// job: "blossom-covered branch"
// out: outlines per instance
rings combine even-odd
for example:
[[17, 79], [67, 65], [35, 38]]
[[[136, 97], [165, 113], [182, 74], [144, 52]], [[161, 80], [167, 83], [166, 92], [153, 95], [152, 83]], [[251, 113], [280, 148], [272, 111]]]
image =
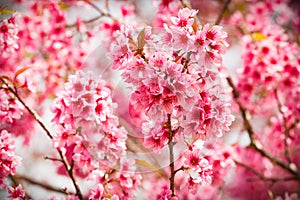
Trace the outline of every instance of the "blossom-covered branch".
[[[53, 139], [53, 136], [48, 129], [45, 124], [36, 112], [27, 105], [19, 95], [16, 87], [12, 88], [4, 77], [0, 77], [0, 79], [5, 86], [7, 86], [3, 89], [8, 89], [18, 100], [32, 116], [42, 128], [50, 139]], [[73, 172], [73, 169], [71, 168], [69, 163], [64, 155], [60, 149], [57, 149], [57, 151], [64, 165], [64, 166], [68, 173], [71, 179], [76, 190], [76, 195], [80, 198], [78, 199], [83, 199], [82, 193], [80, 189], [75, 176]]]

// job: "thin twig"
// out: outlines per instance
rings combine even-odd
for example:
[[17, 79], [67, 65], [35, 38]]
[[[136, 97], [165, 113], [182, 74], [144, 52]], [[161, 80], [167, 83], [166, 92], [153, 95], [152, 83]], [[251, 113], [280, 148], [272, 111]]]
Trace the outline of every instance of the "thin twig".
[[[103, 11], [96, 5], [90, 1], [88, 0], [80, 0], [88, 4], [93, 8], [99, 13], [99, 15], [95, 17], [88, 20], [84, 20], [82, 21], [84, 24], [88, 24], [96, 21], [103, 17], [107, 17], [112, 19], [115, 20], [116, 20], [109, 12], [105, 12]], [[73, 24], [65, 25], [66, 28], [71, 28], [77, 26], [77, 24], [75, 23]]]
[[54, 161], [63, 162], [63, 160], [55, 158], [50, 158], [52, 157], [45, 156], [44, 158], [45, 160], [49, 160]]
[[88, 4], [93, 8], [102, 16], [106, 16], [112, 18], [113, 18], [111, 14], [107, 12], [102, 11], [99, 7], [90, 1], [88, 0], [81, 0]]
[[[85, 20], [81, 21], [85, 24], [88, 24], [96, 21], [105, 16], [101, 15], [98, 15], [100, 16], [97, 16], [93, 18], [88, 20]], [[65, 25], [65, 28], [70, 28], [78, 26], [77, 25], [77, 23], [73, 23], [75, 24], [69, 24]]]
[[[12, 175], [9, 175], [9, 179], [10, 178], [12, 182], [14, 187], [18, 187], [16, 186], [21, 185], [23, 184], [19, 184], [21, 183]], [[25, 190], [25, 198], [23, 199], [32, 199], [32, 198]], [[22, 186], [22, 187], [24, 191], [24, 187]]]
[[226, 0], [226, 2], [224, 3], [222, 8], [221, 11], [220, 11], [218, 16], [215, 22], [215, 25], [221, 24], [220, 23], [227, 8], [231, 1], [232, 0]]
[[266, 152], [260, 147], [262, 145], [259, 145], [258, 141], [255, 140], [254, 136], [255, 134], [253, 129], [250, 123], [246, 113], [247, 111], [238, 100], [239, 93], [233, 83], [232, 79], [229, 77], [227, 77], [227, 81], [229, 85], [232, 89], [233, 97], [239, 108], [242, 116], [244, 127], [247, 131], [250, 139], [250, 143], [249, 147], [255, 150], [263, 156], [270, 160], [270, 161], [283, 169], [293, 175], [299, 180], [300, 180], [300, 174], [298, 170], [291, 167], [293, 166], [289, 165], [288, 165], [283, 162], [275, 157]]
[[34, 180], [31, 178], [24, 175], [22, 175], [16, 174], [18, 175], [14, 175], [14, 178], [18, 180], [22, 180], [34, 185], [36, 185], [45, 189], [51, 191], [64, 194], [69, 195], [74, 193], [70, 193], [65, 189], [61, 189], [54, 187], [51, 185], [41, 182]]
[[181, 166], [181, 167], [175, 170], [174, 173], [175, 174], [180, 171], [183, 170], [184, 170], [184, 166]]
[[300, 121], [300, 119], [296, 119], [288, 128], [288, 132], [289, 131], [296, 127], [297, 125]]
[[169, 163], [170, 171], [170, 179], [169, 177], [170, 183], [170, 187], [172, 194], [172, 196], [175, 196], [175, 175], [174, 158], [174, 147], [173, 136], [173, 132], [171, 122], [171, 114], [167, 114], [168, 121], [167, 122], [168, 129], [169, 133], [169, 144], [168, 142], [169, 149], [170, 165]]
[[48, 129], [42, 121], [42, 120], [38, 114], [26, 104], [23, 100], [19, 95], [17, 91], [14, 90], [14, 88], [10, 87], [6, 80], [1, 77], [0, 78], [0, 79], [11, 93], [15, 96], [18, 100], [26, 109], [38, 123], [46, 133], [50, 139], [53, 139], [53, 137]]
[[[297, 178], [293, 176], [294, 177], [285, 177], [281, 178], [273, 177], [266, 177], [251, 167], [241, 162], [235, 160], [234, 162], [238, 165], [242, 166], [243, 167], [254, 174], [259, 178], [258, 180], [268, 181], [272, 182], [287, 181], [296, 181], [297, 179]], [[258, 179], [247, 179], [250, 181], [255, 181]]]
[[[38, 123], [46, 133], [48, 137], [49, 137], [52, 141], [53, 137], [49, 130], [44, 123], [39, 115], [32, 109], [27, 105], [19, 95], [16, 87], [15, 89], [9, 85], [3, 77], [0, 77], [0, 79], [7, 88], [18, 100], [25, 108]], [[74, 173], [68, 162], [67, 158], [65, 156], [59, 148], [56, 149], [59, 154], [60, 157], [63, 162], [63, 164], [69, 175], [71, 179], [76, 190], [76, 194], [80, 200], [83, 200], [83, 196], [79, 186], [76, 180], [75, 174]]]

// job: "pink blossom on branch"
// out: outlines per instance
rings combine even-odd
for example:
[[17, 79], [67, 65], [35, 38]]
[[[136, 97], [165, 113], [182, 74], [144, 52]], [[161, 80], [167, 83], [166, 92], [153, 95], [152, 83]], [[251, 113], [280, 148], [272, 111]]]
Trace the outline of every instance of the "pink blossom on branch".
[[6, 131], [7, 130], [2, 130], [0, 134], [0, 187], [4, 187], [5, 185], [4, 180], [7, 176], [12, 175], [16, 173], [16, 168], [21, 165], [21, 157], [15, 155], [15, 147], [14, 140], [11, 138], [11, 134]]
[[20, 184], [18, 186], [14, 188], [12, 187], [8, 187], [9, 197], [7, 198], [11, 199], [15, 199], [20, 200], [25, 199], [25, 192]]
[[[172, 23], [164, 26], [163, 30], [156, 30], [150, 27], [146, 27], [138, 33], [134, 32], [132, 27], [124, 25], [116, 33], [116, 37], [109, 49], [109, 55], [113, 61], [113, 68], [121, 71], [123, 79], [129, 84], [133, 91], [130, 97], [130, 113], [144, 113], [141, 126], [145, 146], [155, 151], [160, 150], [174, 141], [178, 142], [184, 140], [188, 146], [199, 140], [205, 141], [210, 138], [221, 137], [228, 129], [234, 118], [230, 113], [230, 105], [228, 95], [222, 89], [221, 80], [218, 76], [218, 67], [222, 61], [221, 57], [228, 45], [226, 41], [227, 34], [221, 30], [222, 26], [211, 26], [207, 24], [195, 31], [192, 27], [196, 11], [185, 8], [178, 11], [178, 17], [171, 18]], [[184, 159], [183, 169], [185, 176], [185, 181], [189, 191], [196, 195], [199, 185], [212, 184], [213, 166], [203, 156], [201, 149], [194, 148], [180, 154]], [[156, 198], [161, 199], [170, 199], [174, 194], [174, 191], [164, 190]], [[180, 193], [175, 193], [180, 198]]]
[[[202, 134], [204, 139], [206, 135], [213, 135], [218, 136], [222, 135], [222, 130], [227, 130], [233, 119], [229, 111], [229, 104], [225, 94], [221, 90], [220, 83], [216, 77], [217, 69], [207, 62], [206, 56], [212, 55], [209, 52], [219, 56], [224, 53], [224, 50], [213, 50], [213, 46], [219, 45], [225, 48], [227, 45], [225, 39], [228, 35], [220, 29], [222, 27], [205, 25], [199, 32], [203, 32], [205, 36], [203, 44], [207, 45], [200, 49], [196, 48], [195, 37], [195, 32], [191, 27], [196, 11], [186, 8], [179, 11], [178, 18], [173, 18], [173, 25], [169, 26], [165, 26], [166, 32], [162, 32], [157, 34], [149, 27], [145, 28], [145, 32], [141, 31], [138, 36], [134, 33], [132, 28], [124, 25], [118, 33], [115, 41], [111, 44], [110, 55], [114, 61], [113, 68], [120, 69], [126, 82], [132, 84], [134, 91], [131, 96], [131, 109], [145, 113], [147, 118], [143, 125], [146, 146], [150, 147], [152, 142], [152, 146], [156, 149], [160, 149], [168, 143], [168, 132], [165, 127], [167, 113], [172, 115], [172, 129], [178, 129], [178, 136], [183, 132], [185, 137], [189, 137]], [[167, 43], [163, 43], [157, 38], [163, 38], [167, 31], [171, 36], [171, 40]], [[182, 34], [187, 36], [183, 41], [176, 39], [176, 34]], [[142, 49], [136, 49], [136, 47], [144, 42], [145, 44]], [[215, 56], [210, 58], [218, 63], [221, 61]], [[181, 19], [187, 22], [178, 24]]]
[[18, 26], [16, 23], [16, 19], [14, 19], [18, 16], [13, 16], [1, 22], [0, 27], [0, 48], [1, 56], [7, 52], [8, 53], [12, 53], [18, 50], [19, 49], [18, 38], [19, 40], [18, 33]]
[[[74, 161], [74, 168], [79, 175], [90, 178], [97, 184], [103, 185], [89, 191], [92, 199], [97, 197], [102, 198], [112, 195], [125, 199], [129, 198], [133, 195], [133, 191], [140, 185], [140, 175], [135, 173], [135, 166], [133, 161], [126, 157], [126, 147], [125, 142], [127, 138], [127, 131], [119, 125], [118, 117], [114, 115], [114, 110], [117, 106], [112, 102], [111, 95], [112, 91], [101, 78], [95, 78], [91, 72], [77, 71], [75, 75], [70, 75], [69, 80], [65, 85], [65, 90], [60, 92], [55, 100], [52, 110], [55, 115], [52, 121], [58, 126], [58, 130], [53, 139], [53, 146], [64, 151], [70, 162]], [[104, 188], [104, 190], [99, 189]]]

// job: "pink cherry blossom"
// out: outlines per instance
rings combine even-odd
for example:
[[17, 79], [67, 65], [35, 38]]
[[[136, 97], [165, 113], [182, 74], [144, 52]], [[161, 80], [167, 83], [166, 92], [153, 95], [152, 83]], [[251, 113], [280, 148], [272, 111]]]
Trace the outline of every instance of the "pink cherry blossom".
[[0, 156], [0, 164], [1, 168], [0, 175], [1, 173], [0, 180], [0, 184], [2, 188], [5, 183], [4, 184], [4, 179], [9, 175], [17, 173], [16, 172], [16, 168], [21, 165], [21, 157], [15, 155], [14, 150], [15, 152], [15, 146], [14, 141], [11, 137], [11, 134], [6, 131], [7, 130], [2, 130], [0, 134], [0, 145], [1, 149]]
[[0, 48], [1, 54], [5, 54], [5, 52], [12, 53], [18, 50], [19, 49], [18, 38], [19, 40], [18, 33], [18, 26], [15, 19], [15, 18], [19, 16], [12, 16], [12, 17], [1, 22], [0, 27]]
[[[114, 115], [114, 109], [116, 106], [112, 101], [111, 95], [112, 91], [101, 78], [96, 79], [91, 72], [77, 71], [76, 75], [70, 75], [69, 80], [65, 85], [65, 90], [58, 94], [53, 107], [54, 116], [53, 121], [60, 129], [53, 138], [53, 143], [54, 147], [64, 150], [67, 157], [70, 162], [74, 161], [76, 172], [85, 177], [87, 176], [98, 184], [104, 184], [90, 191], [90, 198], [93, 199], [97, 197], [101, 198], [108, 195], [116, 195], [116, 198], [128, 198], [132, 196], [132, 192], [139, 186], [141, 177], [135, 171], [134, 162], [126, 159], [126, 147], [125, 142], [127, 138], [127, 131], [119, 125], [118, 117]], [[111, 166], [120, 166], [118, 171], [109, 173]], [[104, 177], [108, 180], [99, 182]], [[102, 172], [96, 176], [96, 172]], [[116, 190], [110, 190], [111, 186]]]
[[18, 186], [14, 188], [10, 187], [8, 188], [9, 196], [8, 198], [11, 199], [20, 199], [20, 200], [25, 198], [25, 192], [20, 184]]
[[171, 17], [171, 20], [173, 24], [177, 26], [182, 28], [186, 27], [190, 27], [194, 23], [194, 19], [193, 18], [197, 13], [197, 11], [195, 10], [191, 10], [187, 8], [182, 8], [178, 13], [178, 17]]

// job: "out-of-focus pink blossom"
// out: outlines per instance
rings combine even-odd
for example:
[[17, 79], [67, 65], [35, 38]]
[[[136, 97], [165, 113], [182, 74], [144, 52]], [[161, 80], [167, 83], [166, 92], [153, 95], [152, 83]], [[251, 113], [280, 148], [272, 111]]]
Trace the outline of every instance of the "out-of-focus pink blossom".
[[11, 137], [11, 134], [6, 131], [7, 130], [2, 130], [0, 134], [0, 181], [0, 185], [2, 188], [5, 183], [4, 184], [4, 180], [8, 175], [12, 175], [16, 173], [16, 168], [21, 165], [21, 159], [19, 156], [15, 155], [15, 146], [14, 141]]

